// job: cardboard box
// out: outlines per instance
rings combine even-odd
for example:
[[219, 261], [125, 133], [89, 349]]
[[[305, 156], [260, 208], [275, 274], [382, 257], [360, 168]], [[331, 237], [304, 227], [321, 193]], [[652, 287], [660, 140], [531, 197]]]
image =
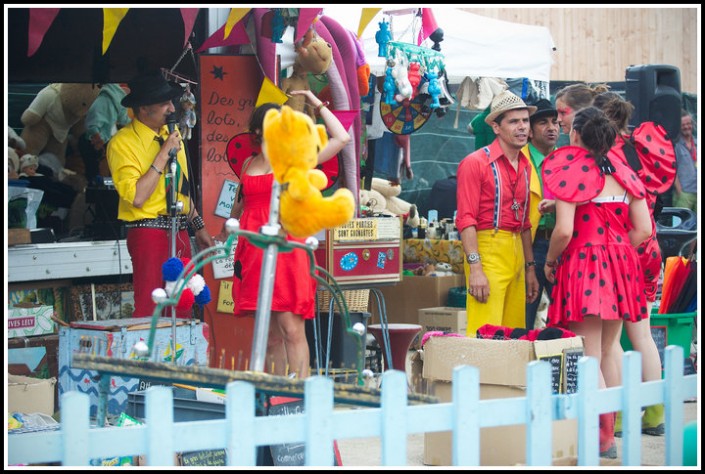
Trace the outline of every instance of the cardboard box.
[[22, 307], [16, 306], [8, 308], [7, 330], [8, 328], [7, 338], [19, 337], [36, 336], [50, 334], [54, 334], [55, 330], [55, 324], [52, 318], [54, 314], [54, 310], [53, 306], [47, 305], [30, 305]]
[[56, 378], [42, 379], [8, 374], [8, 402], [7, 413], [17, 412], [26, 413], [42, 413], [50, 416], [54, 414], [54, 394], [56, 382]]
[[465, 335], [467, 323], [467, 313], [465, 309], [453, 307], [441, 306], [442, 307], [426, 308], [420, 309], [418, 313], [419, 323], [422, 327], [421, 334], [432, 331], [440, 331], [448, 333], [455, 333]]
[[12, 228], [7, 230], [8, 240], [8, 246], [18, 245], [23, 244], [31, 244], [31, 236], [29, 228]]
[[[428, 340], [424, 347], [423, 375], [441, 402], [452, 401], [452, 370], [459, 365], [473, 365], [480, 369], [480, 399], [521, 397], [526, 396], [526, 367], [528, 363], [543, 357], [553, 357], [566, 351], [583, 348], [583, 339], [579, 337], [540, 341], [509, 340], [505, 341], [470, 338], [446, 337], [433, 337]], [[524, 424], [480, 429], [481, 448], [480, 465], [501, 465], [508, 466], [526, 463], [526, 429]], [[553, 458], [577, 457], [577, 419], [554, 421], [553, 426]], [[452, 465], [451, 447], [453, 435], [449, 432], [425, 433], [424, 442], [424, 465]], [[560, 370], [565, 370], [562, 364]]]
[[[418, 315], [419, 309], [425, 308], [446, 306], [449, 289], [465, 285], [465, 277], [461, 273], [450, 276], [431, 277], [427, 276], [405, 276], [401, 282], [393, 286], [385, 286], [379, 288], [384, 296], [388, 322], [393, 323], [419, 324]], [[370, 311], [372, 315], [371, 324], [380, 322], [375, 298], [370, 297]]]

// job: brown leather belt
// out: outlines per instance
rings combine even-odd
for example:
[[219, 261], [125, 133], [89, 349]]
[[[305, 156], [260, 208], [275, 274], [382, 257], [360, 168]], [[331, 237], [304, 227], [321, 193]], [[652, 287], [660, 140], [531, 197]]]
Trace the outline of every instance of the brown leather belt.
[[[172, 218], [169, 216], [161, 215], [153, 219], [144, 219], [128, 222], [124, 225], [128, 228], [155, 228], [167, 230], [172, 230]], [[176, 217], [177, 229], [180, 230], [188, 230], [188, 224], [187, 215], [183, 214]]]

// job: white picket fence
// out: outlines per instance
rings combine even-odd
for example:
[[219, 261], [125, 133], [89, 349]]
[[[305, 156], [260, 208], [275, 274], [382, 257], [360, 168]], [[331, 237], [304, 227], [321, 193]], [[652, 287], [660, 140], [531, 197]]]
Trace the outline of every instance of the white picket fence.
[[287, 416], [256, 416], [255, 388], [247, 382], [232, 382], [227, 386], [226, 415], [224, 419], [174, 423], [172, 390], [158, 385], [147, 389], [145, 407], [145, 424], [141, 426], [96, 428], [90, 427], [88, 395], [76, 392], [63, 393], [61, 403], [61, 429], [54, 431], [8, 435], [8, 465], [58, 462], [65, 466], [89, 466], [91, 459], [144, 454], [150, 466], [173, 466], [175, 453], [219, 449], [226, 449], [228, 466], [257, 466], [257, 447], [287, 443], [304, 443], [306, 466], [334, 466], [333, 440], [379, 437], [381, 441], [381, 461], [383, 466], [402, 466], [407, 464], [407, 434], [452, 430], [452, 461], [455, 466], [480, 466], [480, 428], [524, 424], [526, 428], [526, 459], [529, 466], [550, 466], [552, 461], [552, 421], [563, 419], [578, 419], [578, 466], [599, 466], [599, 414], [621, 410], [623, 414], [623, 439], [621, 456], [623, 465], [636, 466], [641, 465], [641, 406], [665, 403], [665, 466], [680, 466], [683, 462], [684, 401], [698, 395], [699, 375], [683, 375], [684, 358], [682, 346], [668, 346], [665, 351], [665, 379], [641, 383], [641, 353], [626, 352], [623, 361], [623, 383], [621, 387], [598, 390], [598, 360], [583, 356], [578, 363], [578, 392], [568, 395], [551, 393], [551, 370], [549, 362], [538, 361], [527, 364], [527, 396], [519, 398], [480, 400], [479, 369], [471, 366], [458, 367], [453, 372], [452, 402], [408, 406], [406, 374], [391, 370], [382, 375], [381, 408], [334, 409], [333, 380], [320, 376], [311, 377], [305, 382], [304, 413]]

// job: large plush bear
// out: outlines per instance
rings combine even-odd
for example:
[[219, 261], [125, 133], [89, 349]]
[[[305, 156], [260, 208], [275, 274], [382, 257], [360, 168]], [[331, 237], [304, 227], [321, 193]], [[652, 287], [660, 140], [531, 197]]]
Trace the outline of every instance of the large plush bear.
[[[308, 74], [323, 74], [328, 70], [331, 64], [333, 54], [331, 45], [319, 37], [310, 29], [303, 38], [301, 44], [296, 46], [297, 53], [293, 67], [292, 76], [282, 80], [281, 87], [284, 92], [288, 93], [293, 90], [309, 90]], [[315, 115], [314, 111], [310, 109], [306, 109], [306, 97], [302, 95], [290, 97], [285, 104], [296, 111], [305, 113], [315, 120]]]
[[66, 162], [66, 152], [70, 130], [85, 117], [89, 108], [96, 98], [100, 90], [98, 86], [88, 83], [55, 83], [47, 86], [41, 90], [21, 116], [21, 120], [24, 126], [21, 136], [26, 145], [25, 152], [30, 154], [37, 155], [44, 153], [51, 153], [59, 159], [63, 166]]
[[315, 168], [318, 160], [318, 151], [326, 146], [328, 139], [324, 125], [316, 125], [309, 116], [284, 105], [280, 111], [275, 109], [268, 111], [263, 122], [263, 152], [270, 162], [275, 180], [283, 186], [280, 195], [280, 221], [284, 229], [293, 236], [301, 238], [312, 236], [324, 229], [330, 229], [346, 223], [353, 217], [355, 208], [355, 198], [350, 190], [343, 188], [337, 189], [330, 197], [323, 197], [321, 191], [327, 184], [327, 178], [323, 172]]

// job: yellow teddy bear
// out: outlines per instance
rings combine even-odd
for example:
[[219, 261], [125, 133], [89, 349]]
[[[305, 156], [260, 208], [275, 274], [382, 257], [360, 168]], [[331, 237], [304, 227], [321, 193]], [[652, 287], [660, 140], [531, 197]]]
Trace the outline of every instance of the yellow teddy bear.
[[317, 164], [319, 151], [324, 148], [328, 141], [325, 127], [314, 123], [308, 115], [294, 110], [288, 106], [282, 106], [281, 111], [273, 109], [266, 113], [263, 123], [263, 151], [270, 163], [275, 178], [282, 186], [280, 197], [280, 221], [284, 229], [293, 236], [302, 238], [314, 235], [322, 230], [336, 227], [346, 223], [354, 216], [355, 200], [351, 191], [344, 188], [337, 189], [331, 197], [323, 197], [321, 190], [327, 185], [327, 178], [323, 172], [315, 168]]

